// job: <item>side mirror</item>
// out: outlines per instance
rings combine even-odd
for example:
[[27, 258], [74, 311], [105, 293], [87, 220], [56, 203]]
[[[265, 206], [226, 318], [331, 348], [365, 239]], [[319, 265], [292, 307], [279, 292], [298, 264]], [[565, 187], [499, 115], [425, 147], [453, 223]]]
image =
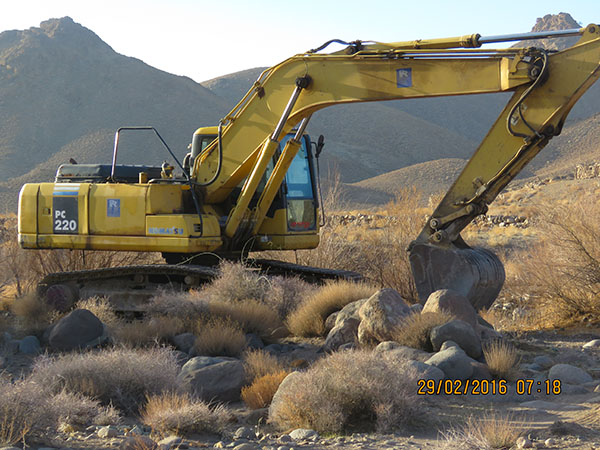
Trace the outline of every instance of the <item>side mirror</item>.
[[318, 139], [316, 146], [315, 154], [316, 158], [318, 158], [324, 146], [324, 136], [321, 134]]

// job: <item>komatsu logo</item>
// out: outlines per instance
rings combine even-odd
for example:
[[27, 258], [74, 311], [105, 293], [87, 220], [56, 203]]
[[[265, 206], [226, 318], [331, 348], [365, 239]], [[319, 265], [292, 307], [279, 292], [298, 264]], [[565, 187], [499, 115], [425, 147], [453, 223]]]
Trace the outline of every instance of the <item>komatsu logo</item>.
[[161, 235], [183, 235], [184, 231], [184, 229], [183, 228], [173, 227], [149, 227], [148, 230], [148, 234]]
[[402, 69], [396, 69], [396, 77], [397, 87], [400, 88], [412, 87], [412, 68], [404, 68]]

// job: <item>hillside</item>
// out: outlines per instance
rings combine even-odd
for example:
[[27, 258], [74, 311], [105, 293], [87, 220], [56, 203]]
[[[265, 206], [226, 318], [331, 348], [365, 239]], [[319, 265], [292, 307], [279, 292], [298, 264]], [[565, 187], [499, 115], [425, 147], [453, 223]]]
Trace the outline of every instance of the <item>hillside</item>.
[[[183, 157], [194, 130], [200, 123], [213, 123], [228, 110], [227, 102], [188, 78], [172, 75], [151, 67], [139, 60], [118, 54], [91, 31], [67, 18], [44, 21], [40, 27], [22, 31], [0, 32], [0, 174], [5, 188], [11, 188], [13, 195], [3, 195], [0, 200], [5, 209], [14, 209], [16, 198], [11, 178], [21, 177], [18, 182], [33, 180], [49, 180], [48, 175], [54, 173], [58, 163], [66, 162], [71, 157], [80, 162], [110, 162], [115, 129], [124, 125], [154, 125], [179, 156]], [[136, 139], [130, 135], [123, 143], [123, 161], [159, 163], [166, 158], [166, 152], [147, 137]]]

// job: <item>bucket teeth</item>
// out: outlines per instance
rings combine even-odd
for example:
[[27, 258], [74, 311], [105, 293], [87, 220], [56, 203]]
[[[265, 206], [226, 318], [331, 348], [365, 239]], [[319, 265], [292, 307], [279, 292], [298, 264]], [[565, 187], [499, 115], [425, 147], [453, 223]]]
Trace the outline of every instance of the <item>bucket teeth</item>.
[[448, 248], [444, 248], [429, 244], [415, 243], [409, 251], [409, 258], [419, 298], [423, 304], [432, 292], [441, 289], [451, 289], [467, 297], [476, 310], [489, 308], [497, 297], [505, 280], [505, 273], [503, 265], [496, 255], [487, 249], [479, 248], [459, 248], [452, 246]]

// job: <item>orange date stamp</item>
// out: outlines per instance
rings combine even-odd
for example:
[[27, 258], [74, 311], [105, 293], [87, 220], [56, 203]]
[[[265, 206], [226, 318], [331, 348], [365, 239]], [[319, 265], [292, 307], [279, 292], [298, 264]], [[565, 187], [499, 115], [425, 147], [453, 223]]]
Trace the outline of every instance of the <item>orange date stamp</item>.
[[[417, 395], [506, 395], [509, 393], [509, 382], [506, 380], [453, 380], [447, 379], [443, 380], [421, 379], [417, 383]], [[536, 393], [542, 393], [548, 395], [559, 395], [561, 392], [561, 381], [557, 379], [550, 380], [518, 379], [514, 383], [514, 392], [518, 395], [530, 395]], [[510, 386], [513, 385], [511, 381]]]

